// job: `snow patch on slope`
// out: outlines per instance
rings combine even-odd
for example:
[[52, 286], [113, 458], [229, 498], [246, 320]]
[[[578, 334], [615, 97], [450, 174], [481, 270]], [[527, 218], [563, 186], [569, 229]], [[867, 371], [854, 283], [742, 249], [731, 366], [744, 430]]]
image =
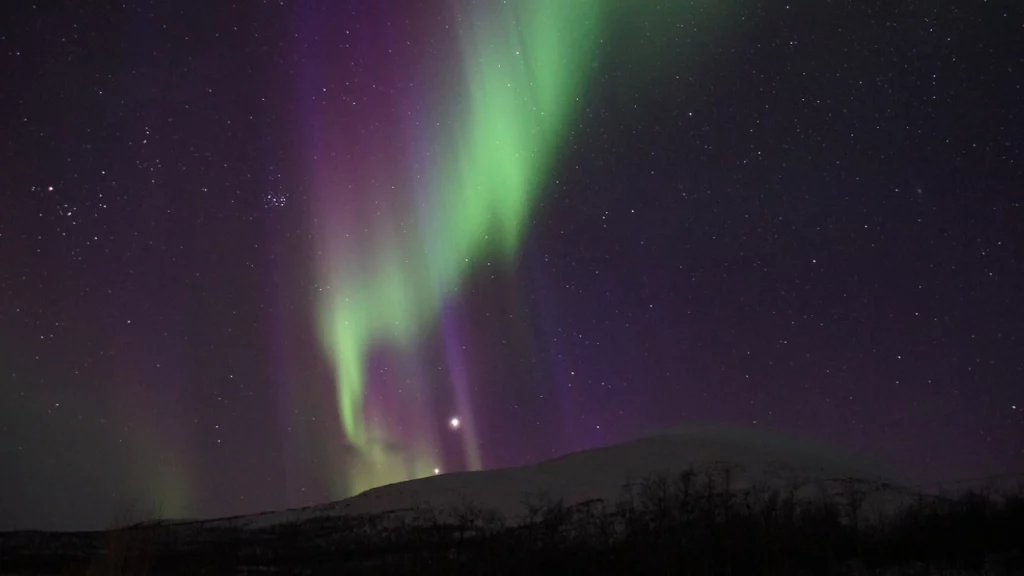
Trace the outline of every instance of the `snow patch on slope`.
[[724, 470], [729, 470], [731, 491], [737, 493], [757, 487], [786, 491], [797, 486], [796, 497], [806, 499], [842, 495], [855, 488], [868, 492], [863, 511], [868, 516], [888, 512], [909, 502], [908, 493], [876, 470], [826, 447], [757, 431], [728, 430], [715, 428], [693, 428], [688, 430], [575, 453], [529, 466], [474, 472], [461, 472], [423, 478], [375, 488], [348, 499], [312, 507], [222, 520], [237, 526], [258, 527], [325, 516], [395, 513], [408, 514], [428, 506], [438, 511], [451, 510], [470, 504], [499, 512], [512, 523], [526, 514], [528, 500], [560, 501], [568, 506], [597, 500], [612, 508], [627, 488], [653, 476], [675, 477], [688, 470], [694, 470], [698, 482], [709, 474], [716, 475], [719, 484]]

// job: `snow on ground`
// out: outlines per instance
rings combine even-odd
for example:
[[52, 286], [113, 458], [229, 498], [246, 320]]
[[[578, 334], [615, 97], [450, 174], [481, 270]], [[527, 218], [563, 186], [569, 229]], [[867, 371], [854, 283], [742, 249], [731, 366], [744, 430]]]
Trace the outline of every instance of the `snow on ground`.
[[882, 474], [826, 448], [767, 434], [707, 428], [701, 428], [638, 440], [618, 445], [579, 452], [529, 466], [474, 472], [451, 473], [382, 486], [344, 500], [311, 507], [215, 521], [239, 526], [258, 527], [328, 515], [349, 514], [375, 514], [413, 509], [426, 505], [439, 511], [454, 509], [467, 503], [501, 512], [509, 522], [523, 517], [528, 500], [543, 495], [550, 500], [562, 500], [566, 506], [600, 498], [612, 507], [622, 496], [624, 487], [654, 475], [675, 476], [688, 469], [695, 469], [699, 478], [709, 469], [732, 468], [732, 491], [740, 491], [759, 485], [785, 490], [795, 483], [804, 486], [796, 493], [799, 498], [820, 498], [822, 493], [841, 494], [851, 479], [871, 488], [862, 513], [869, 517], [883, 511], [888, 512], [909, 502], [910, 496]]

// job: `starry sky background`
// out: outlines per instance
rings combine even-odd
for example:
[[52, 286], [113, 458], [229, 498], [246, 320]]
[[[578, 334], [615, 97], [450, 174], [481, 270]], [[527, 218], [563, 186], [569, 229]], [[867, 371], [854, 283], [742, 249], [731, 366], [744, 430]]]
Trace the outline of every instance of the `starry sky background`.
[[[769, 428], [834, 444], [885, 462], [905, 480], [920, 483], [1024, 472], [1024, 276], [1020, 267], [1024, 192], [1024, 47], [1024, 13], [1016, 2], [742, 1], [716, 19], [687, 11], [641, 11], [599, 41], [578, 106], [539, 189], [513, 260], [481, 257], [415, 345], [415, 363], [384, 347], [368, 357], [366, 388], [376, 418], [397, 431], [409, 414], [386, 409], [412, 394], [419, 433], [437, 438], [431, 458], [445, 471], [468, 468], [466, 429], [449, 430], [450, 416], [469, 421], [482, 468], [516, 465], [698, 422]], [[412, 181], [426, 168], [392, 150], [397, 132], [429, 144], [434, 108], [459, 112], [458, 2], [310, 2], [9, 3], [0, 19], [0, 510], [0, 528], [101, 528], [128, 506], [169, 515], [216, 516], [319, 503], [346, 494], [353, 450], [339, 421], [333, 370], [316, 328], [324, 283], [316, 268], [330, 242], [315, 222], [331, 192], [309, 166], [330, 161]], [[374, 205], [416, 198], [412, 192], [353, 188], [336, 202], [352, 226], [374, 231]], [[344, 119], [345, 130], [323, 139], [324, 115]], [[451, 381], [458, 376], [470, 398], [460, 412]]]

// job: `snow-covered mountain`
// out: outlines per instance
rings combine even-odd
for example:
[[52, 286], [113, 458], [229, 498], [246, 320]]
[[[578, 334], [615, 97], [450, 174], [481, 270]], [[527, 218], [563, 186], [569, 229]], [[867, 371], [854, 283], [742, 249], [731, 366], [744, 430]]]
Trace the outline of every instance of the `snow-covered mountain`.
[[365, 515], [409, 512], [427, 507], [440, 511], [457, 509], [469, 504], [501, 513], [509, 523], [524, 517], [528, 503], [559, 501], [567, 507], [584, 502], [602, 501], [612, 508], [632, 485], [635, 489], [646, 478], [659, 477], [675, 478], [692, 469], [698, 484], [712, 476], [720, 490], [728, 470], [730, 491], [739, 494], [753, 488], [786, 490], [795, 489], [798, 498], [819, 498], [823, 495], [843, 495], [856, 488], [867, 493], [862, 512], [868, 516], [893, 509], [909, 500], [904, 489], [876, 469], [826, 447], [758, 431], [694, 428], [687, 430], [584, 451], [523, 467], [445, 474], [383, 486], [340, 501], [299, 509], [266, 513], [217, 521], [240, 526], [258, 527], [340, 514]]
[[[531, 572], [548, 562], [574, 562], [611, 573], [629, 572], [636, 562], [688, 563], [728, 562], [746, 545], [761, 546], [747, 561], [790, 566], [795, 560], [839, 562], [848, 573], [858, 573], [855, 541], [884, 556], [883, 566], [904, 566], [910, 557], [951, 563], [946, 547], [975, 554], [972, 561], [1012, 563], [1013, 509], [974, 499], [957, 504], [950, 500], [919, 501], [921, 494], [900, 485], [878, 470], [827, 447], [752, 430], [746, 431], [700, 428], [579, 452], [529, 466], [441, 475], [379, 487], [347, 499], [305, 508], [210, 520], [157, 521], [104, 532], [54, 533], [32, 532], [0, 533], [0, 554], [11, 573], [32, 574], [78, 566], [117, 566], [140, 559], [171, 573], [198, 573], [199, 567], [222, 566], [231, 573], [382, 573], [385, 567], [405, 574], [429, 564], [440, 574], [462, 566], [489, 566], [515, 555], [521, 564], [505, 566], [509, 573]], [[927, 515], [946, 510], [946, 521], [935, 524], [930, 517], [908, 514], [893, 522], [873, 524], [867, 533], [850, 524], [856, 509], [859, 524], [889, 518], [899, 508], [921, 502]], [[994, 536], [971, 548], [970, 535], [979, 533], [978, 517]], [[576, 553], [584, 549], [594, 555], [586, 565]], [[926, 539], [904, 539], [908, 529]], [[676, 547], [689, 547], [681, 557]], [[823, 498], [834, 506], [820, 507]]]

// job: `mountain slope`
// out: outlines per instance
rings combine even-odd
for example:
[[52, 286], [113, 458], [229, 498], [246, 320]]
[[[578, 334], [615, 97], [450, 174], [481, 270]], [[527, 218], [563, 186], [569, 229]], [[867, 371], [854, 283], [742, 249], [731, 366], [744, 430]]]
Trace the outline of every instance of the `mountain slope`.
[[426, 506], [440, 511], [456, 509], [469, 503], [482, 508], [494, 510], [513, 522], [527, 511], [527, 502], [541, 498], [569, 505], [600, 499], [612, 507], [623, 495], [626, 487], [651, 477], [678, 477], [681, 473], [692, 470], [698, 483], [713, 475], [720, 486], [728, 469], [730, 490], [738, 493], [756, 487], [784, 490], [799, 486], [797, 496], [805, 498], [819, 498], [824, 495], [844, 493], [854, 485], [870, 493], [866, 510], [890, 509], [906, 501], [904, 491], [878, 471], [824, 447], [761, 432], [696, 428], [680, 432], [575, 453], [529, 466], [474, 472], [461, 472], [418, 479], [379, 487], [341, 501], [295, 510], [269, 513], [232, 519], [232, 523], [256, 527], [326, 515], [348, 514], [360, 515], [412, 510]]

